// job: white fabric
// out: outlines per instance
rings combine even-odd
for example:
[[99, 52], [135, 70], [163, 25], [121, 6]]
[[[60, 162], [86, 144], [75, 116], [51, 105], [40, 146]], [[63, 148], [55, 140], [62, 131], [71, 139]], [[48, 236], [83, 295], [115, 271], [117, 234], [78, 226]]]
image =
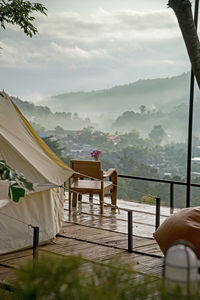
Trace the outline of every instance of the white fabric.
[[0, 209], [7, 205], [9, 202], [9, 200], [1, 200], [0, 203]]
[[9, 199], [10, 200], [8, 196], [9, 188], [9, 182], [7, 181], [1, 181], [0, 179], [0, 209], [9, 203]]
[[4, 181], [0, 180], [0, 201], [5, 200], [9, 200], [8, 194], [9, 188], [9, 183], [8, 181]]
[[63, 190], [59, 189], [50, 189], [52, 190], [44, 191], [39, 193], [35, 193], [28, 195], [24, 198], [21, 198], [18, 204], [10, 200], [8, 205], [0, 209], [0, 252], [1, 254], [28, 247], [31, 247], [33, 244], [33, 228], [26, 224], [30, 224], [34, 226], [39, 226], [39, 236], [40, 242], [48, 241], [56, 235], [60, 231], [62, 224], [63, 220], [64, 206], [64, 199]]
[[66, 175], [69, 176], [73, 173], [61, 167], [52, 161], [46, 154], [31, 134], [30, 132], [23, 122], [9, 98], [0, 96], [0, 158], [6, 161], [13, 168], [23, 173], [26, 178], [34, 183], [45, 183], [49, 182], [58, 184], [62, 184], [66, 179]]
[[58, 185], [61, 186], [67, 179], [72, 174], [72, 170], [60, 166], [47, 155], [37, 140], [33, 135], [14, 106], [10, 98], [6, 94], [0, 93], [0, 160], [5, 160], [8, 165], [14, 169], [24, 174], [24, 177], [33, 183], [34, 188], [34, 192], [20, 199], [17, 204], [8, 198], [8, 186], [5, 182], [0, 185], [0, 254], [14, 251], [27, 247], [32, 246], [32, 229], [26, 225], [27, 223], [35, 226], [39, 226], [40, 232], [40, 242], [46, 241], [54, 237], [60, 231], [64, 217], [63, 204], [64, 206], [64, 192], [63, 188], [53, 188]]

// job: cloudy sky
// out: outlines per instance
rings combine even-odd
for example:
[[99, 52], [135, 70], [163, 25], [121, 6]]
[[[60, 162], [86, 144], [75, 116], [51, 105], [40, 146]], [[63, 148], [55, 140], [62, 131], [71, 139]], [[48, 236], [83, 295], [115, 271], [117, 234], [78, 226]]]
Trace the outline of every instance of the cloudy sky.
[[36, 101], [44, 97], [71, 91], [85, 91], [108, 88], [117, 85], [129, 83], [142, 79], [162, 77], [169, 77], [186, 72], [190, 69], [189, 61], [176, 19], [172, 10], [167, 7], [167, 0], [43, 0], [42, 2], [48, 9], [48, 17], [38, 15], [35, 24], [40, 34], [31, 39], [23, 34], [17, 27], [9, 25], [6, 30], [1, 29], [0, 42], [1, 49], [0, 54], [0, 90], [4, 89], [8, 93], [26, 100]]

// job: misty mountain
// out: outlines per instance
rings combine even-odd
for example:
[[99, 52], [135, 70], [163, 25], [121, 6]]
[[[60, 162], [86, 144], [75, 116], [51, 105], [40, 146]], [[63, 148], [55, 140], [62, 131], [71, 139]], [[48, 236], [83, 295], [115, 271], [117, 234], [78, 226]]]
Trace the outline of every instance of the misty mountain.
[[[16, 97], [12, 97], [13, 100], [23, 114], [37, 131], [41, 133], [46, 130], [54, 129], [58, 126], [62, 127], [63, 129], [78, 130], [93, 125], [90, 120], [89, 118], [83, 118], [79, 117], [78, 113], [71, 114], [73, 113], [69, 112], [57, 112], [53, 113], [49, 107], [36, 105], [33, 103], [27, 101], [23, 101], [20, 99]], [[44, 127], [46, 128], [41, 128]]]
[[[175, 106], [169, 107], [171, 111], [157, 110], [148, 111], [146, 110], [138, 112], [132, 111], [127, 111], [118, 116], [112, 124], [112, 131], [116, 130], [120, 132], [127, 132], [135, 129], [141, 133], [145, 137], [151, 129], [152, 130], [155, 125], [161, 125], [168, 135], [170, 140], [177, 141], [185, 141], [187, 136], [188, 125], [189, 111], [189, 98], [187, 104], [180, 104]], [[193, 122], [193, 133], [196, 137], [200, 137], [200, 130], [199, 132], [200, 124], [200, 100], [197, 96], [194, 101]]]
[[[114, 87], [111, 89], [87, 92], [67, 93], [62, 95], [54, 96], [42, 101], [47, 106], [41, 106], [13, 97], [15, 102], [26, 117], [34, 126], [41, 125], [37, 129], [42, 132], [42, 125], [48, 130], [60, 126], [65, 129], [72, 130], [77, 130], [93, 126], [94, 128], [113, 133], [117, 131], [122, 133], [134, 130], [137, 130], [143, 137], [147, 137], [149, 133], [155, 125], [161, 125], [166, 132], [170, 140], [177, 141], [185, 141], [187, 137], [188, 114], [189, 102], [189, 92], [190, 74], [182, 74], [182, 75], [170, 78], [147, 80], [141, 80], [131, 84]], [[199, 129], [200, 127], [200, 101], [197, 89], [194, 106], [194, 135], [200, 137]]]
[[49, 106], [54, 111], [68, 111], [86, 114], [93, 113], [104, 113], [118, 115], [125, 111], [138, 110], [141, 105], [145, 105], [149, 111], [156, 107], [156, 110], [170, 111], [172, 107], [182, 104], [188, 103], [189, 93], [190, 76], [188, 72], [181, 75], [169, 78], [140, 80], [136, 82], [124, 85], [114, 87], [110, 89], [87, 92], [77, 92], [67, 93], [47, 98], [38, 103]]

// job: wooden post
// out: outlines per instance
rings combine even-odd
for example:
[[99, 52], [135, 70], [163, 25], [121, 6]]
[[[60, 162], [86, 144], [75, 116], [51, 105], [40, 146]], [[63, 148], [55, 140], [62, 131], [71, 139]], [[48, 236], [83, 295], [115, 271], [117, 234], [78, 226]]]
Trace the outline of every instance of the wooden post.
[[171, 181], [170, 186], [170, 214], [173, 214], [174, 210], [174, 185]]
[[75, 209], [77, 206], [77, 192], [73, 192], [72, 195], [73, 195], [72, 198], [72, 205]]
[[104, 212], [104, 182], [105, 181], [101, 180], [101, 184], [100, 199], [100, 213], [103, 214]]
[[112, 205], [115, 205], [116, 207], [117, 201], [117, 171], [116, 171], [112, 174], [111, 179], [112, 183], [113, 181], [113, 189], [111, 191], [111, 201]]
[[132, 212], [130, 209], [128, 212], [128, 252], [132, 253], [133, 251], [133, 223]]
[[160, 198], [156, 197], [156, 215], [155, 226], [155, 230], [157, 230], [157, 229], [160, 225]]
[[33, 257], [34, 261], [38, 261], [38, 257], [39, 241], [39, 227], [37, 226], [33, 226]]
[[71, 211], [71, 204], [72, 206], [71, 199], [72, 195], [71, 190], [71, 177], [70, 176], [69, 181], [68, 190], [69, 188], [68, 195], [68, 207], [70, 213]]

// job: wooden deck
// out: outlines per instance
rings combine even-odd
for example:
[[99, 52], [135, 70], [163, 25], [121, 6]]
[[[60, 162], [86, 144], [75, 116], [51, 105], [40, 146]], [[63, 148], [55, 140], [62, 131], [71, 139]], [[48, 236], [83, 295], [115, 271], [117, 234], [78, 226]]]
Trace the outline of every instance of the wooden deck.
[[[119, 206], [124, 208], [133, 210], [133, 220], [134, 224], [133, 228], [133, 254], [127, 251], [128, 246], [127, 229], [127, 212], [123, 210], [112, 211], [110, 207], [106, 207], [104, 217], [99, 214], [100, 209], [97, 200], [90, 203], [86, 200], [79, 204], [78, 208], [70, 213], [66, 207], [65, 214], [65, 221], [62, 232], [58, 234], [56, 238], [53, 242], [40, 246], [40, 253], [48, 252], [65, 256], [75, 254], [80, 254], [85, 260], [95, 262], [102, 263], [107, 261], [115, 256], [120, 256], [126, 262], [133, 266], [135, 270], [141, 273], [149, 273], [157, 275], [161, 275], [162, 270], [163, 256], [156, 242], [152, 237], [154, 230], [155, 216], [154, 212], [155, 210], [154, 206], [144, 205], [131, 202], [126, 202], [122, 200], [118, 202]], [[21, 264], [32, 258], [32, 249], [30, 249], [8, 254], [0, 255], [0, 281], [8, 282], [14, 278], [13, 269], [18, 267]], [[161, 208], [162, 222], [169, 214], [169, 208]]]

